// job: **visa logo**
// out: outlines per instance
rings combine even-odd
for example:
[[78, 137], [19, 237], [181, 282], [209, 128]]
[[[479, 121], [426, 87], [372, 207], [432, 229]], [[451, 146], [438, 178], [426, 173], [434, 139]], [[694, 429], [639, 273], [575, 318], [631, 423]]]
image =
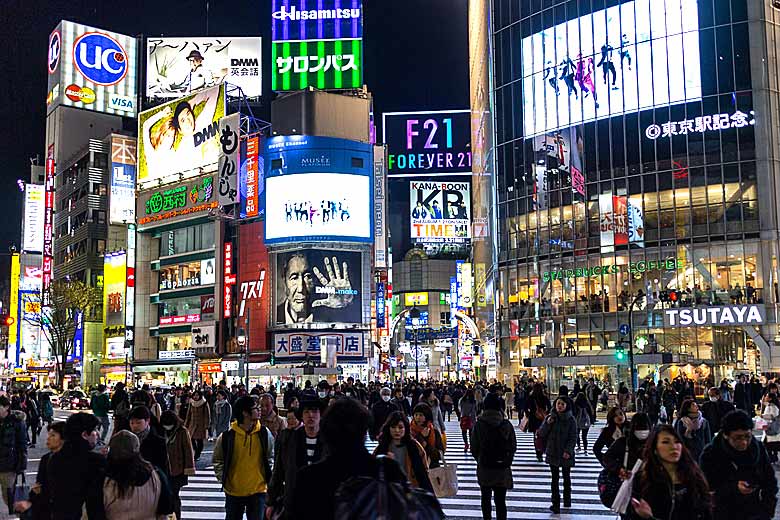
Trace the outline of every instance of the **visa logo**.
[[130, 112], [134, 112], [135, 103], [133, 99], [129, 97], [116, 94], [110, 95], [109, 103], [109, 107], [118, 110]]

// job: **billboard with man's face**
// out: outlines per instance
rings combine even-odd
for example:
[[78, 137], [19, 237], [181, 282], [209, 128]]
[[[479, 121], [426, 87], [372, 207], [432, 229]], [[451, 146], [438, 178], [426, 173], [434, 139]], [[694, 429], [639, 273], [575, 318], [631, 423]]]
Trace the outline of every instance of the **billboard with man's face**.
[[362, 260], [360, 252], [337, 250], [305, 249], [276, 254], [275, 266], [276, 294], [275, 324], [280, 325], [290, 325], [310, 323], [362, 323]]
[[138, 182], [147, 185], [151, 181], [168, 177], [170, 181], [177, 180], [176, 174], [192, 172], [203, 167], [204, 172], [217, 169], [220, 148], [219, 144], [219, 121], [225, 114], [225, 93], [224, 84], [216, 87], [205, 89], [146, 111], [139, 115], [138, 166]]

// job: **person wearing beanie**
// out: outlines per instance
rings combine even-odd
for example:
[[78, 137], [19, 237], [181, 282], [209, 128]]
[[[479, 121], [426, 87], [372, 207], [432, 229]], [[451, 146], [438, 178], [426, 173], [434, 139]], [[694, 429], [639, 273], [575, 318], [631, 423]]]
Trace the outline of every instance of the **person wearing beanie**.
[[485, 397], [483, 403], [483, 411], [478, 417], [472, 433], [471, 453], [477, 463], [477, 478], [481, 493], [481, 505], [483, 518], [492, 518], [491, 495], [494, 501], [496, 510], [496, 519], [501, 520], [507, 519], [506, 495], [508, 490], [513, 488], [513, 479], [511, 467], [516, 449], [516, 439], [513, 426], [504, 416], [503, 412], [505, 405], [504, 399], [494, 392], [489, 392]]
[[213, 468], [217, 479], [221, 484], [225, 494], [225, 520], [241, 520], [246, 512], [247, 518], [251, 520], [260, 519], [265, 509], [266, 493], [271, 476], [271, 469], [274, 456], [274, 438], [270, 431], [260, 424], [260, 405], [254, 397], [246, 395], [237, 399], [233, 406], [235, 420], [231, 424], [231, 428], [219, 436], [214, 446], [213, 459]]
[[106, 520], [163, 520], [173, 511], [170, 487], [166, 476], [141, 456], [141, 441], [134, 433], [124, 430], [114, 434], [110, 440], [105, 479], [103, 483], [103, 504]]
[[440, 467], [441, 463], [442, 455], [445, 451], [443, 441], [440, 432], [433, 426], [433, 413], [431, 407], [426, 403], [420, 402], [413, 408], [413, 416], [410, 427], [412, 438], [420, 444], [424, 449], [429, 460], [429, 469]]
[[156, 434], [151, 428], [152, 415], [148, 407], [141, 405], [132, 409], [129, 416], [130, 431], [136, 435], [140, 442], [141, 455], [150, 463], [168, 476], [170, 468], [165, 439]]

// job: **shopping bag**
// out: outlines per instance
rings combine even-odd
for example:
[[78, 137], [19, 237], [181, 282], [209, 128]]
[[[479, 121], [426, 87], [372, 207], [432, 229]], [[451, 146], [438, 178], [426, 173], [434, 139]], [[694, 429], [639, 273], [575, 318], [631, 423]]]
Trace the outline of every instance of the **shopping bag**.
[[436, 468], [429, 469], [428, 474], [436, 497], [442, 498], [455, 496], [458, 492], [457, 465], [448, 463], [442, 459], [442, 465]]
[[527, 432], [528, 421], [528, 417], [524, 416], [521, 420], [519, 424], [519, 429], [523, 432]]
[[[29, 501], [29, 491], [30, 489], [26, 482], [26, 478], [24, 473], [16, 475], [13, 485], [6, 489], [6, 496], [8, 497], [8, 501], [7, 501], [9, 513], [13, 514], [15, 509], [15, 504], [21, 502]], [[19, 482], [19, 477], [21, 477], [21, 485]]]
[[444, 449], [445, 453], [447, 449], [447, 438], [446, 433], [442, 432], [441, 435], [442, 441], [442, 445]]
[[611, 511], [622, 515], [626, 514], [627, 509], [632, 497], [633, 485], [633, 481], [637, 472], [641, 470], [643, 464], [642, 460], [637, 460], [632, 470], [630, 477], [623, 482], [612, 504]]

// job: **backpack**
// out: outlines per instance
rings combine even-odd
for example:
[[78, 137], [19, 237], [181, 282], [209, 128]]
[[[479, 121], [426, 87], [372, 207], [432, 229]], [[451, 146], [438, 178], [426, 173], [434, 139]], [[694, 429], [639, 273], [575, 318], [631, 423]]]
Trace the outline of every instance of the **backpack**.
[[511, 467], [514, 452], [511, 451], [502, 432], [505, 424], [509, 424], [511, 429], [511, 423], [505, 419], [495, 428], [487, 428], [487, 434], [481, 444], [481, 452], [479, 458], [479, 464], [487, 468], [498, 469], [505, 469]]
[[401, 518], [405, 520], [441, 520], [445, 517], [437, 498], [430, 492], [420, 489], [411, 489], [408, 483], [388, 482], [385, 477], [387, 465], [396, 463], [384, 456], [376, 457], [378, 468], [377, 477], [361, 476], [350, 479], [341, 484], [335, 494], [334, 518], [341, 520], [391, 520]]

